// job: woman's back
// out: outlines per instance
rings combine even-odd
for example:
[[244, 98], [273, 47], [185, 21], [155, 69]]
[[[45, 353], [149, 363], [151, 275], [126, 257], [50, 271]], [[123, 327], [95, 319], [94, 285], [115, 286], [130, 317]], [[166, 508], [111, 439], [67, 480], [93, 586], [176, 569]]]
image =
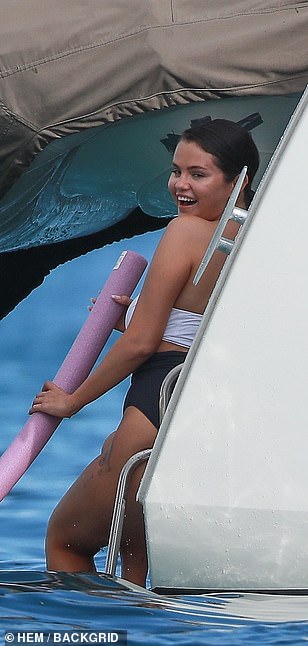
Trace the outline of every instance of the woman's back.
[[[174, 222], [174, 228], [180, 225], [183, 229], [183, 233], [187, 240], [187, 250], [186, 259], [191, 262], [191, 270], [187, 281], [174, 303], [174, 307], [185, 310], [199, 313], [203, 313], [207, 305], [212, 292], [222, 268], [226, 258], [222, 253], [216, 251], [198, 285], [194, 285], [193, 280], [217, 226], [218, 222], [209, 222], [193, 216], [187, 216], [180, 216], [182, 221]], [[226, 232], [226, 236], [233, 240], [238, 230], [238, 225], [232, 222], [227, 225]]]

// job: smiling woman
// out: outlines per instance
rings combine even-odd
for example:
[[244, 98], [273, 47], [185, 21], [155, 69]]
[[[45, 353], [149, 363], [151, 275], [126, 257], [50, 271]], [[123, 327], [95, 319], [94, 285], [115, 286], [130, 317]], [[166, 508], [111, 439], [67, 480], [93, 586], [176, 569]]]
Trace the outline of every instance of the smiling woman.
[[202, 217], [210, 221], [216, 221], [225, 205], [235, 182], [228, 182], [225, 178], [223, 173], [215, 162], [213, 155], [202, 150], [198, 144], [182, 140], [178, 146], [174, 158], [174, 167], [171, 178], [169, 181], [169, 187], [177, 202], [179, 215], [188, 213], [197, 215], [202, 213]]
[[172, 174], [169, 181], [169, 189], [178, 205], [179, 213], [195, 213], [194, 207], [203, 213], [203, 217], [212, 221], [219, 217], [230, 194], [230, 185], [232, 190], [242, 169], [243, 153], [246, 159], [247, 173], [240, 196], [238, 206], [248, 208], [253, 195], [251, 185], [259, 166], [259, 154], [251, 137], [247, 131], [231, 121], [220, 119], [207, 122], [204, 126], [187, 129], [183, 134], [174, 156]]
[[[85, 470], [63, 498], [51, 517], [47, 537], [47, 564], [51, 570], [94, 572], [94, 555], [107, 543], [117, 483], [122, 467], [132, 455], [153, 445], [158, 429], [158, 406], [160, 387], [166, 375], [173, 366], [183, 363], [224, 262], [221, 256], [215, 256], [196, 287], [193, 283], [193, 279], [243, 166], [247, 166], [248, 172], [240, 193], [240, 203], [244, 202], [244, 192], [250, 185], [258, 164], [258, 152], [249, 134], [238, 124], [219, 119], [186, 131], [181, 138], [174, 155], [174, 168], [169, 183], [170, 190], [177, 203], [179, 216], [170, 222], [158, 246], [139, 297], [135, 302], [123, 334], [112, 347], [92, 374], [73, 393], [68, 394], [51, 382], [46, 382], [44, 389], [34, 400], [30, 413], [40, 411], [62, 417], [71, 417], [82, 408], [108, 391], [132, 373], [132, 382], [125, 401], [123, 416], [118, 428], [105, 442], [102, 453]], [[142, 510], [135, 497], [144, 467], [136, 467], [129, 484], [127, 512], [124, 522], [121, 550], [123, 577], [144, 586], [147, 570], [147, 560]], [[226, 229], [227, 236], [235, 237], [238, 224], [230, 222]], [[130, 300], [124, 295], [116, 295], [128, 306]]]

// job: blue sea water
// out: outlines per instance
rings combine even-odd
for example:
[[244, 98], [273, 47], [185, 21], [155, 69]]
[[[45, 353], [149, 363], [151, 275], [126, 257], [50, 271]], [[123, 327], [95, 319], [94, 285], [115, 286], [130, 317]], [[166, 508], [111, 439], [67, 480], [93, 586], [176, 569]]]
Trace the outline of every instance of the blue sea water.
[[[104, 439], [116, 426], [120, 416], [122, 400], [127, 386], [124, 382], [71, 420], [64, 421], [38, 458], [0, 506], [0, 643], [4, 643], [4, 632], [16, 630], [33, 631], [61, 630], [110, 631], [123, 629], [128, 631], [128, 644], [161, 646], [180, 644], [184, 646], [242, 644], [301, 644], [308, 641], [308, 598], [304, 596], [233, 594], [186, 596], [159, 596], [149, 590], [130, 590], [101, 576], [59, 575], [45, 573], [44, 538], [47, 520], [54, 506], [72, 481], [99, 450]], [[156, 232], [92, 252], [53, 271], [41, 287], [37, 289], [0, 323], [0, 373], [1, 421], [0, 450], [1, 454], [26, 421], [28, 409], [34, 395], [45, 379], [53, 377], [86, 317], [89, 299], [99, 291], [122, 250], [128, 247], [150, 258], [161, 234]], [[104, 571], [106, 553], [102, 550], [96, 561], [99, 572]]]

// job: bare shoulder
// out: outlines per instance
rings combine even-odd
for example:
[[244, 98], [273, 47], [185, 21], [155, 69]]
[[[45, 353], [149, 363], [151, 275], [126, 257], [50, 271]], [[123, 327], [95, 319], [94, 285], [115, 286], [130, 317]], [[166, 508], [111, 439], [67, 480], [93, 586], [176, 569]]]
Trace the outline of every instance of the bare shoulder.
[[175, 241], [177, 245], [181, 241], [187, 245], [190, 241], [194, 244], [196, 240], [200, 241], [200, 237], [204, 242], [212, 237], [216, 224], [191, 215], [181, 215], [181, 216], [174, 218], [168, 225], [164, 234], [166, 238]]
[[166, 228], [154, 255], [151, 265], [150, 267], [161, 270], [163, 267], [170, 268], [170, 258], [176, 275], [182, 271], [185, 275], [192, 271], [192, 267], [198, 262], [212, 237], [214, 229], [213, 224], [203, 220], [195, 216], [185, 215], [181, 215], [170, 222]]
[[182, 215], [175, 217], [168, 225], [166, 230], [170, 229], [177, 230], [186, 232], [189, 231], [197, 231], [211, 229], [213, 225], [213, 223], [196, 216], [192, 215]]

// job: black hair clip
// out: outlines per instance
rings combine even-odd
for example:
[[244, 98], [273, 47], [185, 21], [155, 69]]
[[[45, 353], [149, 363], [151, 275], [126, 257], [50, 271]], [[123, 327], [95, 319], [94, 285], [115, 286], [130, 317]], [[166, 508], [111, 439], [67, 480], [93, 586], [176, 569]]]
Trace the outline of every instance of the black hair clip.
[[249, 131], [252, 130], [263, 123], [263, 120], [260, 114], [261, 113], [256, 112], [251, 114], [237, 122], [238, 124], [239, 125]]
[[[248, 131], [252, 130], [263, 123], [263, 120], [259, 112], [255, 112], [240, 120], [236, 123]], [[167, 150], [169, 152], [173, 154], [178, 143], [180, 139], [181, 135], [174, 133], [167, 133], [166, 137], [160, 140]], [[211, 116], [207, 115], [207, 116], [196, 119], [190, 121], [190, 127], [199, 127], [208, 124], [212, 120]]]

